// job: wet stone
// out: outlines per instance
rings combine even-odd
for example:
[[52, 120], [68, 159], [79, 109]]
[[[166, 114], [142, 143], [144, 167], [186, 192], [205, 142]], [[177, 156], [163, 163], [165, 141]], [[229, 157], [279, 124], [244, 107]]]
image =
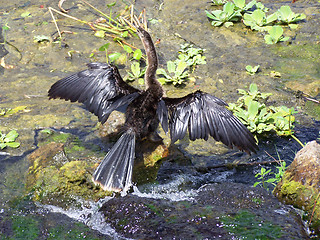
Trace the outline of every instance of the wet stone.
[[312, 220], [312, 226], [319, 235], [320, 231], [320, 201], [319, 196], [320, 192], [319, 188], [320, 184], [320, 146], [315, 140], [305, 145], [305, 147], [298, 152], [294, 160], [285, 172], [284, 176], [274, 190], [274, 195], [278, 197], [283, 202], [304, 210], [307, 214], [307, 218]]
[[137, 239], [231, 239], [235, 237], [241, 237], [251, 239], [262, 239], [260, 237], [267, 239], [306, 239], [307, 237], [303, 224], [299, 215], [290, 207], [282, 205], [278, 200], [263, 189], [255, 188], [243, 184], [229, 183], [223, 183], [219, 184], [208, 184], [199, 189], [194, 197], [188, 200], [178, 201], [171, 201], [167, 199], [159, 199], [140, 197], [136, 194], [111, 199], [102, 206], [100, 211], [105, 217], [105, 221], [126, 237]]
[[67, 209], [77, 207], [80, 199], [85, 200], [91, 200], [95, 201], [111, 194], [108, 192], [104, 191], [94, 184], [92, 180], [92, 174], [99, 162], [97, 154], [93, 149], [89, 150], [74, 136], [70, 134], [64, 134], [54, 133], [47, 140], [48, 143], [42, 142], [41, 146], [29, 156], [30, 165], [28, 173], [26, 186], [29, 192], [31, 192], [33, 200], [41, 203], [55, 205]]

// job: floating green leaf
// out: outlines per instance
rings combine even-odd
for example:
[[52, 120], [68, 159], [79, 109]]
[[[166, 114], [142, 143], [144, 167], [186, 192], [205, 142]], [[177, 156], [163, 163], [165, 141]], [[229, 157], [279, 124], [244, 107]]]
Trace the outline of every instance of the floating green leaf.
[[243, 96], [239, 98], [236, 104], [229, 104], [229, 108], [233, 111], [234, 115], [238, 117], [245, 125], [247, 125], [249, 130], [256, 133], [260, 134], [266, 132], [274, 131], [277, 135], [282, 136], [292, 136], [293, 134], [294, 123], [295, 119], [293, 115], [295, 112], [293, 108], [288, 108], [284, 106], [277, 107], [271, 106], [267, 107], [264, 103], [268, 97], [272, 95], [271, 93], [261, 93], [258, 89], [256, 84], [251, 84], [247, 93], [245, 90], [239, 89], [238, 91]]
[[247, 65], [246, 68], [247, 73], [251, 75], [254, 75], [259, 69], [260, 65], [254, 66], [254, 67], [250, 65]]
[[292, 11], [290, 7], [290, 6], [285, 5], [287, 6], [281, 6], [279, 10], [278, 11], [278, 17], [279, 21], [283, 22], [284, 23], [288, 23], [286, 24], [293, 23], [299, 21], [300, 21], [306, 18], [306, 15], [302, 13], [303, 14], [297, 14]]
[[142, 55], [142, 51], [140, 49], [136, 49], [133, 54], [133, 58], [139, 61], [141, 59]]
[[269, 35], [265, 35], [265, 42], [268, 44], [275, 44], [282, 41], [286, 41], [290, 39], [289, 37], [283, 37], [283, 28], [280, 26], [272, 26], [272, 28], [268, 30]]
[[128, 54], [129, 52], [129, 54], [133, 52], [132, 48], [130, 46], [124, 45], [123, 44], [123, 48]]
[[0, 131], [0, 149], [2, 149], [8, 146], [9, 147], [16, 148], [20, 146], [20, 143], [16, 142], [15, 143], [15, 139], [20, 135], [15, 131], [17, 130], [12, 130], [7, 134], [2, 134]]
[[110, 44], [111, 43], [107, 43], [103, 45], [99, 48], [99, 51], [107, 51]]
[[234, 24], [231, 22], [236, 22], [240, 20], [242, 16], [240, 12], [241, 11], [235, 10], [235, 6], [232, 2], [228, 2], [223, 6], [223, 10], [217, 10], [211, 11], [211, 13], [207, 11], [205, 11], [208, 18], [212, 19], [212, 25], [215, 26], [220, 26], [224, 24], [227, 28], [228, 27]]
[[99, 30], [95, 32], [94, 35], [95, 36], [100, 38], [104, 38], [105, 36], [105, 31], [101, 30]]
[[24, 12], [20, 15], [22, 18], [31, 17], [31, 13], [27, 11], [25, 12]]

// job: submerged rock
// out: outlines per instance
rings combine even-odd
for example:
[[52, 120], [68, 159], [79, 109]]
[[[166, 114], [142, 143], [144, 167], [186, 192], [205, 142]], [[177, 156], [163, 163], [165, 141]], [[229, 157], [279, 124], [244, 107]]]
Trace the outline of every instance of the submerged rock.
[[315, 140], [305, 145], [296, 155], [294, 160], [285, 172], [283, 177], [274, 190], [274, 195], [281, 201], [301, 209], [307, 212], [308, 220], [312, 219], [312, 227], [320, 234], [320, 200], [319, 196], [320, 192], [320, 146]]
[[[105, 155], [97, 146], [92, 143], [85, 143], [76, 136], [70, 133], [65, 133], [51, 132], [48, 134], [45, 132], [40, 132], [38, 138], [40, 147], [29, 156], [30, 165], [27, 177], [27, 189], [33, 193], [33, 200], [41, 202], [43, 204], [49, 204], [58, 206], [67, 209], [78, 206], [83, 200], [89, 200], [96, 201], [112, 194], [112, 192], [104, 191], [92, 181], [92, 174]], [[144, 152], [137, 157], [134, 168], [134, 182], [138, 184], [148, 183], [156, 181], [157, 172], [159, 167], [156, 163], [168, 155], [168, 150], [165, 145], [161, 145], [152, 143], [142, 143], [137, 152]]]
[[292, 208], [282, 205], [278, 200], [263, 189], [251, 187], [243, 184], [229, 183], [223, 183], [219, 184], [208, 184], [197, 190], [193, 197], [179, 201], [173, 201], [169, 199], [153, 199], [151, 193], [148, 199], [144, 193], [141, 197], [138, 193], [124, 197], [114, 198], [105, 203], [100, 210], [105, 217], [105, 221], [113, 227], [118, 233], [122, 234], [126, 237], [137, 239], [234, 239], [242, 238], [245, 239], [306, 239], [307, 237], [301, 218]]
[[[98, 163], [98, 159], [92, 156], [93, 150], [87, 149], [73, 136], [69, 134], [61, 134], [55, 133], [50, 138], [51, 140], [62, 141], [65, 143], [50, 142], [41, 146], [29, 156], [30, 165], [27, 177], [27, 189], [33, 193], [33, 200], [40, 202], [43, 204], [50, 204], [59, 206], [65, 209], [77, 206], [79, 199], [86, 200], [97, 200], [111, 194], [112, 193], [104, 191], [91, 180], [92, 174]], [[85, 152], [86, 157], [78, 158], [81, 152]]]

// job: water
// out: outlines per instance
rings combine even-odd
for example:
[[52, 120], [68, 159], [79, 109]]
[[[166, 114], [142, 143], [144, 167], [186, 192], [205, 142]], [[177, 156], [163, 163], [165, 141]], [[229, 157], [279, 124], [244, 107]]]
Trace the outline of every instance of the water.
[[[16, 129], [20, 135], [18, 139], [21, 145], [18, 149], [4, 149], [0, 156], [0, 235], [18, 237], [19, 229], [14, 227], [20, 220], [20, 226], [36, 228], [35, 232], [28, 231], [31, 239], [56, 237], [62, 234], [81, 238], [85, 232], [88, 238], [125, 238], [109, 225], [101, 222], [102, 216], [98, 211], [103, 202], [78, 202], [82, 207], [67, 210], [60, 207], [32, 202], [25, 191], [25, 186], [29, 164], [27, 157], [38, 148], [42, 140], [39, 136], [39, 130], [50, 128], [57, 131], [70, 132], [79, 138], [81, 142], [98, 146], [98, 160], [112, 146], [113, 142], [101, 139], [97, 118], [83, 109], [80, 104], [47, 99], [47, 91], [54, 82], [71, 73], [84, 69], [86, 63], [91, 61], [89, 54], [94, 53], [96, 61], [105, 62], [105, 54], [96, 50], [102, 45], [113, 40], [94, 37], [91, 29], [87, 26], [65, 18], [58, 21], [60, 29], [74, 32], [63, 36], [65, 45], [34, 42], [34, 36], [45, 35], [52, 40], [58, 35], [46, 7], [58, 7], [51, 1], [21, 1], [10, 1], [10, 3], [0, 3], [1, 26], [10, 27], [3, 34], [9, 44], [0, 46], [9, 52], [4, 58], [6, 69], [1, 69], [0, 94], [0, 108], [12, 108], [26, 105], [26, 109], [7, 118], [0, 117], [0, 130], [5, 133], [12, 129]], [[319, 137], [319, 105], [296, 98], [292, 91], [301, 90], [315, 97], [319, 96], [319, 90], [315, 84], [319, 81], [319, 60], [318, 55], [319, 30], [319, 3], [315, 1], [303, 2], [299, 1], [291, 5], [294, 12], [305, 12], [308, 16], [308, 20], [300, 24], [298, 30], [286, 32], [294, 37], [292, 43], [269, 46], [264, 44], [262, 35], [250, 31], [239, 24], [229, 28], [212, 28], [203, 11], [212, 7], [207, 2], [187, 1], [167, 1], [162, 5], [153, 1], [137, 2], [137, 9], [147, 8], [148, 17], [162, 21], [149, 26], [154, 39], [162, 39], [157, 46], [161, 68], [169, 60], [175, 59], [177, 51], [186, 40], [206, 50], [207, 64], [198, 66], [194, 74], [196, 82], [187, 84], [184, 88], [177, 89], [172, 86], [167, 86], [168, 96], [184, 95], [198, 89], [209, 92], [229, 102], [234, 102], [238, 97], [236, 89], [248, 87], [251, 82], [255, 82], [261, 91], [274, 93], [269, 102], [274, 105], [285, 105], [300, 110], [296, 117], [301, 124], [297, 129], [297, 136], [303, 143]], [[270, 160], [265, 151], [277, 158], [277, 150], [281, 158], [289, 162], [293, 160], [295, 152], [301, 147], [291, 139], [275, 139], [273, 135], [271, 139], [260, 139], [260, 150], [257, 155], [250, 156], [226, 149], [212, 140], [195, 142], [181, 141], [173, 149], [189, 159], [180, 161], [176, 160], [161, 163], [156, 180], [139, 185], [130, 195], [143, 199], [157, 199], [175, 202], [188, 201], [193, 202], [198, 193], [198, 189], [206, 184], [215, 183], [233, 182], [251, 185], [257, 180], [253, 176], [260, 170], [259, 166], [244, 166], [229, 170], [221, 165], [231, 163], [239, 159], [243, 162], [256, 162]], [[64, 7], [72, 9], [70, 15], [92, 21], [99, 17], [83, 3], [65, 2]], [[261, 64], [261, 73], [253, 76], [246, 75], [244, 68], [247, 64], [254, 65]], [[262, 1], [273, 11], [281, 6], [284, 2]], [[272, 78], [267, 76], [271, 70], [281, 72], [281, 78]], [[110, 128], [115, 129], [119, 121], [117, 114], [110, 122]], [[106, 9], [104, 1], [95, 1], [94, 5], [100, 9]], [[110, 47], [111, 51], [122, 51], [121, 47], [113, 43]], [[121, 75], [125, 75], [129, 64], [120, 67]], [[136, 39], [131, 42], [141, 48], [140, 40]], [[114, 10], [124, 8], [122, 4], [118, 3]], [[85, 152], [80, 151], [79, 158], [85, 158]], [[20, 16], [27, 12], [31, 14], [27, 17]], [[77, 229], [69, 233], [69, 229]]]

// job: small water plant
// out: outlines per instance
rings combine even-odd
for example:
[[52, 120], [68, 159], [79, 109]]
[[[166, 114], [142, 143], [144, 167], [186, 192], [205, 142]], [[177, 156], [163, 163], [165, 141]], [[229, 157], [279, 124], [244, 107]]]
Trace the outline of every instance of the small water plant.
[[275, 13], [268, 16], [266, 16], [266, 14], [263, 10], [259, 9], [254, 10], [251, 14], [245, 13], [243, 16], [243, 23], [247, 26], [251, 28], [252, 30], [263, 31], [264, 31], [270, 28], [270, 25], [268, 28], [267, 26], [274, 22], [278, 19], [278, 15]]
[[248, 65], [245, 67], [248, 74], [253, 75], [258, 72], [258, 71], [260, 67], [260, 65], [253, 66], [249, 65]]
[[53, 12], [63, 16], [76, 21], [82, 24], [88, 25], [91, 29], [95, 31], [94, 35], [100, 38], [108, 37], [112, 37], [116, 42], [126, 43], [125, 39], [131, 36], [135, 36], [135, 31], [134, 27], [130, 23], [132, 19], [133, 15], [133, 5], [125, 5], [124, 9], [118, 14], [114, 14], [113, 9], [116, 3], [116, 2], [111, 3], [106, 5], [109, 10], [109, 14], [107, 14], [98, 9], [89, 3], [85, 1], [82, 2], [101, 16], [94, 21], [86, 21], [76, 17], [67, 14], [67, 11], [62, 8], [62, 4], [58, 5], [61, 11], [55, 9], [51, 7], [48, 8], [54, 23], [57, 29], [58, 35], [58, 41], [54, 41], [54, 43], [59, 42], [61, 43], [62, 35], [55, 18]]
[[227, 27], [231, 26], [235, 22], [242, 20], [245, 25], [249, 27], [253, 30], [260, 31], [268, 31], [270, 35], [266, 35], [265, 39], [267, 44], [273, 44], [284, 41], [287, 41], [289, 38], [282, 36], [284, 30], [279, 26], [275, 26], [275, 24], [283, 24], [287, 25], [292, 29], [297, 28], [296, 22], [300, 21], [306, 18], [306, 15], [302, 13], [298, 14], [294, 13], [289, 6], [283, 6], [277, 11], [270, 15], [265, 14], [269, 10], [260, 2], [256, 2], [256, 0], [253, 0], [246, 5], [245, 0], [233, 0], [233, 2], [228, 2], [223, 5], [223, 10], [215, 10], [210, 12], [206, 11], [205, 12], [208, 18], [210, 18], [213, 26], [219, 26], [223, 25]]
[[248, 92], [242, 89], [238, 89], [238, 91], [242, 96], [238, 99], [236, 103], [230, 103], [229, 106], [230, 110], [246, 125], [251, 132], [260, 134], [270, 132], [274, 132], [280, 136], [289, 136], [293, 137], [293, 130], [294, 126], [293, 124], [295, 120], [293, 114], [296, 113], [293, 108], [288, 108], [285, 106], [281, 106], [277, 107], [273, 106], [269, 106], [267, 107], [265, 103], [268, 97], [272, 95], [271, 93], [261, 93], [258, 89], [256, 84], [251, 84]]
[[157, 80], [162, 84], [171, 83], [175, 85], [179, 85], [186, 81], [189, 75], [189, 71], [193, 72], [196, 66], [202, 64], [206, 64], [206, 58], [207, 57], [203, 56], [205, 49], [195, 47], [191, 44], [187, 43], [181, 45], [179, 52], [178, 59], [171, 61], [167, 61], [167, 70], [160, 68], [157, 70], [157, 74], [164, 76]]
[[187, 43], [186, 44], [182, 44], [179, 51], [178, 59], [187, 63], [187, 65], [191, 67], [193, 72], [194, 69], [196, 65], [205, 64], [206, 64], [206, 57], [204, 56], [203, 55], [205, 51], [205, 49], [195, 47], [191, 44]]
[[247, 5], [245, 0], [233, 0], [233, 2], [235, 6], [235, 10], [239, 10], [241, 13], [249, 10], [253, 8], [256, 4], [256, 0], [254, 0], [250, 1]]
[[233, 25], [233, 22], [239, 22], [242, 16], [240, 12], [240, 10], [235, 10], [235, 4], [231, 2], [227, 2], [223, 7], [223, 10], [215, 10], [210, 12], [206, 10], [205, 12], [206, 12], [207, 17], [211, 19], [212, 22], [210, 23], [214, 26], [219, 26], [223, 25], [226, 27]]
[[279, 10], [277, 11], [278, 15], [278, 20], [282, 23], [288, 24], [295, 23], [299, 21], [304, 20], [306, 17], [306, 15], [302, 13], [303, 14], [297, 14], [292, 11], [290, 7], [291, 6], [281, 6]]
[[280, 182], [283, 177], [285, 171], [287, 167], [286, 164], [286, 162], [280, 159], [279, 153], [277, 152], [279, 160], [276, 160], [276, 159], [272, 157], [278, 164], [278, 166], [276, 166], [276, 172], [272, 172], [271, 169], [267, 170], [263, 167], [261, 167], [260, 172], [259, 172], [254, 176], [259, 180], [253, 184], [254, 187], [261, 186], [268, 191], [269, 191], [269, 188], [270, 184], [274, 187], [276, 186], [278, 182]]
[[289, 37], [284, 37], [283, 34], [283, 29], [282, 27], [277, 25], [278, 26], [272, 26], [268, 31], [269, 34], [264, 36], [265, 42], [268, 44], [277, 44], [275, 43], [286, 41], [290, 39]]
[[171, 83], [175, 85], [179, 85], [183, 83], [189, 75], [188, 71], [187, 70], [188, 66], [187, 62], [179, 60], [177, 61], [168, 61], [167, 64], [167, 72], [166, 70], [162, 68], [158, 68], [157, 70], [157, 74], [159, 75], [163, 75], [165, 77], [159, 78], [158, 77], [158, 81], [162, 84], [169, 83]]
[[211, 4], [215, 6], [220, 6], [225, 4], [225, 2], [226, 4], [228, 0], [211, 0]]
[[19, 107], [11, 108], [0, 108], [0, 116], [4, 117], [8, 117], [14, 114], [22, 111], [27, 112], [31, 110], [27, 110], [27, 106], [17, 106]]
[[146, 69], [146, 66], [145, 68], [141, 68], [139, 62], [136, 61], [131, 64], [131, 72], [126, 71], [128, 75], [125, 78], [126, 81], [133, 81], [138, 80], [139, 85], [140, 84], [144, 84], [144, 80], [143, 77], [145, 73]]
[[20, 143], [15, 141], [16, 139], [19, 135], [16, 131], [17, 130], [11, 130], [9, 133], [5, 134], [0, 131], [0, 149], [3, 149], [7, 147], [18, 148], [20, 145]]

